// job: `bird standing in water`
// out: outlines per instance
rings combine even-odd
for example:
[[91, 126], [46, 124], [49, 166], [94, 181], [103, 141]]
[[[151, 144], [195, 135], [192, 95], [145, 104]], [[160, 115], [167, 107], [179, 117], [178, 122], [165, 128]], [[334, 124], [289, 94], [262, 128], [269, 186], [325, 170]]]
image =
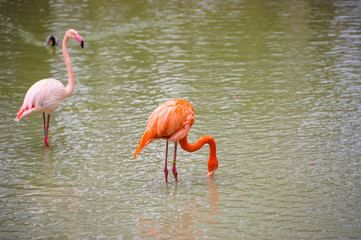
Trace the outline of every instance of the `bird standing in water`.
[[[68, 72], [68, 86], [66, 87], [59, 81], [55, 79], [44, 79], [37, 82], [29, 88], [24, 99], [23, 105], [20, 108], [17, 115], [15, 121], [19, 122], [23, 118], [31, 114], [38, 112], [43, 112], [44, 134], [44, 142], [46, 147], [49, 148], [48, 135], [50, 116], [51, 113], [56, 110], [63, 100], [71, 94], [74, 88], [75, 82], [73, 70], [71, 64], [67, 50], [67, 42], [69, 38], [77, 40], [83, 49], [84, 45], [83, 39], [74, 29], [69, 29], [65, 34], [63, 39], [62, 46], [63, 53]], [[47, 124], [46, 119], [45, 114], [47, 114]]]
[[208, 143], [210, 147], [210, 154], [208, 162], [208, 173], [207, 177], [212, 177], [218, 167], [218, 163], [216, 155], [216, 143], [212, 136], [203, 136], [194, 144], [188, 144], [187, 135], [195, 120], [193, 107], [192, 107], [191, 103], [185, 100], [177, 99], [173, 99], [165, 102], [156, 108], [147, 121], [146, 131], [140, 140], [137, 148], [133, 155], [134, 155], [134, 159], [139, 155], [141, 150], [148, 144], [154, 140], [163, 138], [166, 139], [166, 151], [164, 171], [165, 175], [165, 181], [168, 182], [167, 156], [168, 152], [168, 141], [174, 142], [174, 152], [173, 167], [172, 171], [176, 182], [178, 182], [176, 167], [176, 159], [177, 143], [178, 141], [182, 149], [189, 152], [193, 152], [199, 150], [204, 144]]

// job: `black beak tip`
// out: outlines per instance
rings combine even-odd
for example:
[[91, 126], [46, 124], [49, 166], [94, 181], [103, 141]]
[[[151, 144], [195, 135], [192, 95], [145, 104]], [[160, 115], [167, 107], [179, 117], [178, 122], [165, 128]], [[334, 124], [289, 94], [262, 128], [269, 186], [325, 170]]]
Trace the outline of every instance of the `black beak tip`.
[[84, 48], [84, 41], [82, 41], [80, 45], [81, 45], [82, 48]]

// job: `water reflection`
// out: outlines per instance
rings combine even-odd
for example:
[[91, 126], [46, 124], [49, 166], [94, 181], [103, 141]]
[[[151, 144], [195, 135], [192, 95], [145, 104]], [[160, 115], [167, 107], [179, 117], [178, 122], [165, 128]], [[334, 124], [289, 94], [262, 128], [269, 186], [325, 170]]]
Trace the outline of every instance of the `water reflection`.
[[47, 173], [50, 174], [51, 169], [50, 156], [50, 149], [48, 148], [44, 148], [44, 156], [45, 164], [47, 169]]
[[58, 51], [61, 51], [59, 46], [46, 46], [47, 51], [48, 49], [49, 54], [53, 56], [57, 54]]
[[154, 218], [154, 216], [145, 214], [140, 214], [134, 215], [138, 222], [137, 226], [139, 230], [139, 237], [151, 237], [155, 239], [193, 239], [200, 238], [205, 235], [209, 237], [217, 237], [216, 233], [218, 228], [218, 220], [216, 216], [220, 214], [220, 210], [218, 204], [219, 199], [218, 188], [218, 184], [212, 179], [208, 179], [208, 196], [193, 197], [187, 200], [178, 200], [178, 184], [176, 183], [172, 191], [166, 183], [165, 192], [165, 206], [163, 206], [163, 216], [159, 219]]
[[[21, 232], [26, 233], [29, 238], [34, 236], [47, 238], [50, 237], [66, 237], [71, 239], [75, 239], [79, 237], [79, 231], [80, 221], [78, 217], [79, 213], [79, 209], [83, 202], [81, 199], [82, 194], [80, 192], [77, 188], [81, 183], [76, 181], [59, 181], [52, 176], [50, 156], [49, 154], [50, 150], [45, 148], [44, 153], [45, 163], [47, 171], [42, 175], [30, 180], [23, 180], [18, 184], [14, 186], [17, 190], [18, 194], [16, 196], [21, 204], [16, 210], [22, 212], [24, 216], [24, 220]], [[47, 231], [48, 228], [52, 228], [56, 227], [58, 231], [52, 232]], [[62, 217], [58, 217], [59, 213]]]

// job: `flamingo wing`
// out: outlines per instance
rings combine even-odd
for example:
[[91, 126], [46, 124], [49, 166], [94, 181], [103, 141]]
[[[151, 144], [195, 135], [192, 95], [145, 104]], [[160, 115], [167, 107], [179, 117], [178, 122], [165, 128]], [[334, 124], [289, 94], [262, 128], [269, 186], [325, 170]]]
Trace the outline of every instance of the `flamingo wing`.
[[185, 137], [188, 133], [195, 120], [194, 115], [194, 111], [192, 106], [187, 100], [173, 99], [165, 102], [155, 109], [155, 110], [149, 118], [147, 122], [146, 130], [139, 142], [139, 145], [134, 154], [134, 158], [138, 155], [143, 148], [152, 141], [156, 139], [162, 138], [166, 138], [171, 141], [176, 142]]
[[37, 82], [29, 88], [24, 99], [23, 105], [20, 108], [15, 121], [19, 121], [26, 116], [40, 111], [50, 113], [57, 109], [61, 102], [64, 98], [65, 89], [63, 84], [59, 81], [55, 79], [44, 79]]

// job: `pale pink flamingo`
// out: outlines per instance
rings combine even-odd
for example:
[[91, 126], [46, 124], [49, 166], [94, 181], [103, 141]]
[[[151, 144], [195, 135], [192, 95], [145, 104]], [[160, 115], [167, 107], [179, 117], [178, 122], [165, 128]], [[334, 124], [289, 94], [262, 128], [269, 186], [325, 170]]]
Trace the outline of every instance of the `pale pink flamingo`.
[[193, 152], [199, 150], [204, 144], [208, 143], [210, 147], [210, 154], [208, 162], [208, 173], [207, 177], [212, 177], [218, 167], [218, 163], [216, 155], [216, 143], [212, 136], [202, 136], [194, 145], [187, 142], [187, 135], [195, 120], [193, 107], [192, 107], [191, 103], [185, 100], [177, 99], [173, 99], [165, 102], [156, 108], [147, 121], [146, 131], [140, 140], [137, 148], [133, 155], [135, 160], [136, 157], [145, 146], [154, 140], [162, 138], [166, 140], [166, 150], [164, 171], [165, 175], [165, 181], [168, 182], [167, 156], [168, 152], [168, 141], [174, 142], [174, 152], [173, 167], [172, 171], [176, 181], [178, 183], [176, 167], [176, 160], [177, 142], [179, 142], [182, 149], [189, 152]]
[[[56, 110], [63, 100], [70, 95], [73, 91], [75, 82], [73, 70], [71, 64], [67, 50], [67, 42], [69, 38], [76, 39], [80, 44], [83, 49], [84, 44], [83, 39], [75, 30], [69, 29], [65, 34], [63, 39], [62, 46], [63, 54], [67, 68], [68, 72], [68, 86], [66, 87], [59, 81], [55, 79], [44, 79], [37, 82], [29, 88], [24, 99], [23, 105], [20, 108], [17, 115], [15, 121], [19, 121], [23, 118], [31, 114], [38, 112], [43, 112], [44, 134], [44, 142], [46, 147], [49, 148], [48, 135], [50, 116], [51, 113]], [[47, 124], [46, 119], [45, 114], [47, 114]]]

